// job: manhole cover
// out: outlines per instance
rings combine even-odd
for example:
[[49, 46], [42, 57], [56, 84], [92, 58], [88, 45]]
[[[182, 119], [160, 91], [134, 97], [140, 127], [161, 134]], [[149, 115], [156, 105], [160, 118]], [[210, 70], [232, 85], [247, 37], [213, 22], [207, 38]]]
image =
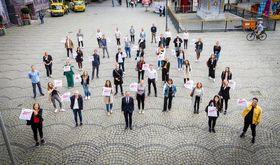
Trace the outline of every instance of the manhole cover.
[[262, 96], [261, 92], [257, 90], [258, 91], [251, 91], [250, 93], [254, 95], [257, 95]]

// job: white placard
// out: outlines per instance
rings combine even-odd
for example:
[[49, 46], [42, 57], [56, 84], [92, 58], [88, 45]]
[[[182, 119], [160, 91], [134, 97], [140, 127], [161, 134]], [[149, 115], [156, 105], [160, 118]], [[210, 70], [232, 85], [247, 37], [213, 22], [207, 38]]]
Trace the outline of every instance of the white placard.
[[80, 83], [81, 81], [81, 75], [79, 73], [75, 73], [74, 78], [74, 82], [76, 83]]
[[233, 80], [229, 80], [229, 82], [228, 86], [233, 90], [234, 90], [236, 86], [236, 82]]
[[160, 41], [160, 36], [156, 36], [156, 40], [159, 41]]
[[19, 119], [24, 120], [30, 120], [33, 112], [33, 110], [29, 109], [22, 109], [22, 110], [20, 114]]
[[157, 59], [161, 61], [164, 60], [164, 54], [159, 54], [157, 57]]
[[90, 62], [94, 61], [94, 57], [93, 56], [89, 56], [88, 59], [89, 63]]
[[72, 54], [72, 57], [75, 59], [77, 55], [77, 52], [74, 51]]
[[112, 88], [104, 87], [103, 88], [102, 96], [110, 96]]
[[70, 100], [70, 92], [67, 92], [62, 95], [61, 96], [61, 101], [63, 102], [67, 102], [65, 101], [69, 102]]
[[246, 99], [237, 99], [237, 105], [243, 108], [245, 108], [247, 106], [248, 102]]
[[131, 83], [129, 86], [130, 91], [138, 92], [137, 91], [137, 89], [138, 83]]
[[122, 58], [126, 58], [127, 56], [128, 55], [124, 52], [122, 52]]
[[71, 70], [70, 66], [64, 66], [63, 70], [65, 71], [63, 72], [69, 72]]
[[208, 106], [208, 116], [211, 117], [217, 117], [218, 115], [217, 116], [217, 111], [216, 107], [210, 106]]
[[81, 36], [79, 36], [78, 39], [79, 42], [83, 41], [83, 37]]
[[194, 85], [194, 81], [192, 80], [188, 80], [190, 81], [186, 81], [186, 83], [184, 85], [185, 88], [192, 90]]
[[142, 66], [142, 70], [148, 70], [149, 68], [149, 64], [143, 64]]
[[173, 49], [172, 52], [172, 54], [175, 58], [176, 56], [176, 50]]
[[65, 38], [62, 38], [60, 41], [60, 42], [65, 44]]
[[57, 87], [62, 87], [62, 80], [54, 80], [54, 86]]

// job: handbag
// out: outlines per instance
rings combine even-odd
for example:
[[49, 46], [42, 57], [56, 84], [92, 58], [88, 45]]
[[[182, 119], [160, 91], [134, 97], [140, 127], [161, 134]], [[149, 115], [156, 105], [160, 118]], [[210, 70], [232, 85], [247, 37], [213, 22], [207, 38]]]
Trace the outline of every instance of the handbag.
[[190, 94], [191, 97], [193, 97], [194, 92], [195, 88], [194, 87]]
[[120, 78], [116, 79], [115, 80], [119, 82], [121, 85], [123, 83], [122, 76], [115, 70], [114, 69], [115, 73], [117, 73], [118, 74]]

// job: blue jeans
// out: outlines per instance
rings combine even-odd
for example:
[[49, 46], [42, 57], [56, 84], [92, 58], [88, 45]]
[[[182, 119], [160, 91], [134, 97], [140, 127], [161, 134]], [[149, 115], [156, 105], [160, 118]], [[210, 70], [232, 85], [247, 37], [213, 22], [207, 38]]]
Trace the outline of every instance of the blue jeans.
[[131, 51], [130, 47], [125, 47], [125, 50], [127, 57], [131, 58]]
[[182, 69], [183, 61], [183, 59], [179, 58], [177, 58], [178, 64], [178, 69]]
[[33, 90], [34, 98], [36, 97], [36, 84], [38, 86], [40, 94], [43, 95], [43, 94], [40, 82], [36, 83], [32, 83]]
[[86, 97], [90, 96], [91, 95], [89, 85], [85, 84], [83, 84], [84, 94]]
[[218, 63], [220, 56], [220, 51], [219, 53], [215, 52], [215, 55]]
[[161, 67], [162, 63], [161, 59], [160, 61], [159, 59], [157, 62], [158, 67]]
[[77, 109], [73, 109], [74, 119], [77, 125], [78, 122], [77, 119], [78, 114], [79, 116], [80, 123], [82, 123], [82, 114], [81, 110]]
[[109, 103], [111, 104], [106, 104], [106, 108], [107, 112], [111, 111], [113, 106], [113, 103]]

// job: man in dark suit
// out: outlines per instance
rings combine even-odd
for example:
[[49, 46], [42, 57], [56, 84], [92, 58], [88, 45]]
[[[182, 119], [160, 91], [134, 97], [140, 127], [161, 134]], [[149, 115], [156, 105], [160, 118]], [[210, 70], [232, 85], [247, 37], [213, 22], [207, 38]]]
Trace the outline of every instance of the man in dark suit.
[[76, 122], [76, 126], [78, 126], [77, 116], [79, 115], [80, 125], [81, 126], [83, 125], [82, 118], [83, 103], [83, 99], [81, 95], [80, 95], [78, 90], [75, 90], [74, 93], [74, 95], [70, 97], [70, 108], [73, 110], [75, 122]]
[[114, 81], [115, 87], [115, 94], [113, 95], [117, 95], [118, 91], [118, 86], [120, 86], [121, 94], [123, 97], [123, 86], [122, 88], [123, 80], [123, 71], [119, 68], [119, 64], [114, 65], [117, 67], [114, 69], [112, 74], [113, 74]]
[[129, 127], [132, 131], [132, 116], [134, 109], [134, 99], [131, 97], [129, 92], [127, 90], [125, 93], [125, 96], [122, 98], [121, 109], [123, 111], [125, 119], [126, 124], [125, 129], [127, 129]]

